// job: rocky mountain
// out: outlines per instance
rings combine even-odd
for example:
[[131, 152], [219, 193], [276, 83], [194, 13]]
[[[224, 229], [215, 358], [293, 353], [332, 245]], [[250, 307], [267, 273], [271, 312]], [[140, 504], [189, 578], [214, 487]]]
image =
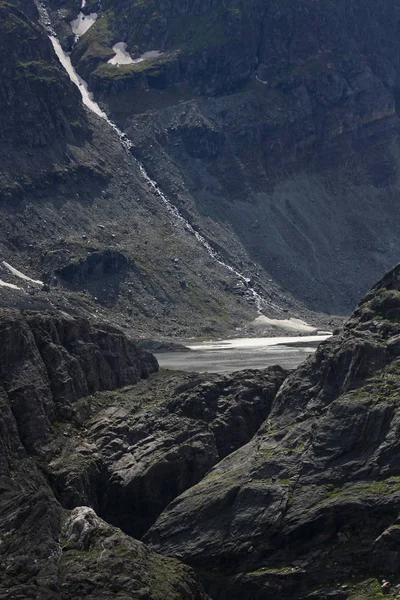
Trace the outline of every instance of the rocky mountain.
[[[248, 289], [247, 278], [238, 276], [213, 256], [214, 250], [198, 241], [195, 230], [188, 230], [185, 223], [172, 212], [112, 127], [82, 105], [80, 93], [59, 62], [33, 3], [1, 0], [0, 55], [1, 61], [0, 110], [0, 249], [2, 261], [0, 265], [0, 306], [36, 310], [57, 308], [77, 316], [96, 317], [125, 327], [139, 336], [203, 334], [234, 330], [258, 315], [253, 293]], [[282, 315], [282, 306], [298, 314], [309, 312], [300, 303], [269, 282], [265, 274], [259, 273], [256, 284], [268, 301], [273, 291], [278, 301], [278, 313], [272, 308], [272, 314]], [[250, 274], [257, 270], [243, 254], [234, 262], [237, 269]], [[32, 280], [21, 279], [16, 270]]]
[[65, 600], [123, 598], [205, 600], [276, 598], [296, 600], [366, 600], [399, 597], [399, 512], [398, 409], [400, 338], [400, 266], [395, 267], [365, 296], [342, 330], [318, 347], [317, 353], [289, 375], [277, 366], [261, 371], [244, 371], [229, 376], [157, 371], [157, 362], [117, 329], [56, 313], [2, 310], [0, 314], [1, 377], [0, 456], [0, 598]]
[[278, 367], [223, 376], [158, 370], [157, 360], [131, 338], [174, 338], [245, 330], [260, 312], [275, 318], [299, 316], [314, 324], [330, 321], [314, 312], [346, 313], [376, 274], [398, 259], [399, 127], [399, 6], [392, 0], [377, 3], [370, 0], [248, 0], [162, 0], [48, 0], [0, 0], [0, 600], [106, 600], [111, 599], [172, 600], [363, 600], [400, 599], [399, 548], [400, 473], [399, 468], [400, 266], [395, 267], [366, 294], [345, 324], [293, 373]]
[[[99, 19], [75, 44], [66, 24], [77, 14], [76, 3], [53, 1], [55, 23], [67, 15], [58, 29], [66, 48], [72, 48], [72, 61], [105, 109], [133, 140], [136, 155], [184, 214], [230, 257], [246, 256], [256, 263], [258, 269], [314, 310], [346, 314], [380, 274], [397, 262], [399, 251], [397, 237], [399, 178], [398, 142], [399, 32], [400, 14], [397, 2], [289, 0], [285, 2], [257, 0], [249, 2], [210, 0], [204, 2], [168, 1], [131, 2], [120, 0], [88, 3], [85, 12], [98, 11]], [[112, 64], [115, 44], [125, 44], [130, 64]]]
[[400, 492], [398, 430], [400, 332], [399, 327], [400, 293], [400, 269], [398, 265], [366, 295], [344, 327], [336, 336], [320, 345], [316, 353], [287, 378], [275, 398], [269, 416], [251, 441], [222, 461], [200, 482], [170, 504], [143, 539], [155, 549], [170, 556], [178, 556], [200, 572], [211, 597], [219, 600], [227, 598], [336, 599], [364, 600], [383, 597], [398, 598], [399, 566], [398, 525]]
[[[258, 314], [255, 292], [263, 297], [262, 310], [268, 317], [296, 316], [331, 329], [330, 317], [321, 313], [346, 314], [377, 275], [397, 261], [398, 179], [398, 6], [393, 2], [380, 3], [303, 1], [239, 3], [235, 0], [198, 2], [127, 2], [123, 0], [87, 1], [82, 8], [78, 0], [52, 0], [35, 6], [33, 1], [1, 0], [0, 177], [0, 248], [3, 259], [18, 271], [47, 285], [44, 289], [24, 284], [0, 264], [0, 280], [23, 289], [0, 286], [0, 306], [33, 309], [56, 307], [71, 314], [107, 319], [144, 338], [215, 334], [243, 330]], [[55, 31], [102, 108], [133, 142], [129, 152], [111, 125], [83, 107], [80, 95], [55, 55], [47, 34]], [[85, 33], [76, 37], [70, 24], [80, 15], [81, 22], [92, 19]], [[115, 64], [115, 44], [124, 48], [126, 64]], [[136, 159], [142, 162], [153, 181], [148, 181]]]
[[118, 329], [58, 314], [2, 310], [0, 314], [1, 364], [0, 469], [0, 599], [31, 599], [124, 598], [202, 600], [208, 598], [191, 569], [178, 561], [158, 555], [136, 539], [147, 530], [170, 500], [200, 480], [214, 464], [250, 439], [268, 414], [277, 391], [286, 374], [280, 367], [226, 377], [191, 374], [157, 374], [158, 365], [152, 355], [140, 349]]

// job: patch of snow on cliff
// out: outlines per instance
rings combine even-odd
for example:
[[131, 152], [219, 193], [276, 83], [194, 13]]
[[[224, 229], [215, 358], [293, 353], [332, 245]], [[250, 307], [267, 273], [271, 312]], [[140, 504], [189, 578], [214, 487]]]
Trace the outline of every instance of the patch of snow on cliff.
[[272, 319], [267, 317], [262, 314], [253, 321], [253, 325], [278, 327], [289, 331], [293, 331], [305, 333], [314, 333], [318, 330], [316, 328], [308, 324], [304, 321], [300, 319], [296, 318], [282, 319]]
[[65, 54], [57, 38], [49, 36], [56, 54], [71, 80], [79, 89], [82, 97], [83, 103], [93, 112], [102, 118], [108, 121], [108, 117], [100, 108], [97, 103], [93, 101], [92, 94], [88, 92], [88, 87], [85, 81], [78, 76], [73, 67], [69, 56]]
[[5, 287], [13, 289], [20, 290], [21, 288], [13, 284], [5, 282], [1, 280], [0, 281], [0, 285], [1, 287]]
[[115, 52], [115, 56], [108, 60], [108, 64], [120, 65], [135, 64], [140, 63], [147, 59], [156, 58], [163, 53], [157, 50], [147, 51], [137, 59], [133, 59], [130, 54], [126, 49], [128, 45], [124, 42], [117, 42], [113, 47], [113, 51]]
[[35, 284], [42, 286], [43, 282], [39, 280], [35, 280], [24, 274], [10, 265], [10, 264], [5, 261], [2, 261], [2, 263], [11, 273], [20, 278]]
[[90, 13], [88, 16], [80, 12], [77, 18], [70, 22], [71, 27], [74, 34], [76, 38], [80, 37], [89, 30], [92, 25], [94, 24], [98, 17], [98, 13]]

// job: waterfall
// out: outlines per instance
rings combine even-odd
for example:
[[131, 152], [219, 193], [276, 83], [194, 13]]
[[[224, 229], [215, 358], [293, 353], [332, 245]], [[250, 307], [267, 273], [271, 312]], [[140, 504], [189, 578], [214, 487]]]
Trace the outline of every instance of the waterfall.
[[[281, 308], [270, 301], [263, 298], [250, 284], [250, 279], [233, 267], [224, 261], [217, 251], [212, 248], [210, 244], [203, 235], [194, 229], [192, 225], [183, 217], [179, 210], [166, 196], [160, 189], [156, 182], [151, 179], [144, 166], [132, 155], [143, 177], [154, 192], [165, 205], [168, 211], [190, 234], [194, 236], [207, 252], [212, 259], [238, 279], [245, 287], [247, 292], [256, 306], [258, 312], [261, 316], [263, 308], [269, 308], [281, 312]], [[127, 136], [111, 121], [107, 115], [94, 100], [93, 95], [89, 92], [87, 83], [77, 74], [71, 62], [69, 55], [64, 52], [56, 35], [49, 27], [50, 21], [46, 9], [41, 5], [42, 14], [45, 14], [46, 21], [45, 25], [55, 52], [62, 65], [66, 71], [70, 79], [78, 88], [81, 94], [84, 105], [98, 116], [106, 121], [113, 130], [115, 131], [126, 150], [130, 151], [133, 145]]]

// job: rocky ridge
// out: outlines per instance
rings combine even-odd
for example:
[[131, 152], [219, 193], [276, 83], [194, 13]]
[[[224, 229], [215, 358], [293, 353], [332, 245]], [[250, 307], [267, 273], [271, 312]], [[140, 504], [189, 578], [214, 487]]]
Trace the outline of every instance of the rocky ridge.
[[[393, 598], [397, 597], [399, 547], [397, 541], [399, 498], [398, 433], [400, 269], [398, 265], [365, 296], [342, 330], [333, 338], [321, 344], [316, 353], [287, 378], [274, 400], [270, 415], [252, 440], [213, 468], [209, 475], [170, 504], [144, 538], [155, 549], [171, 556], [177, 556], [198, 569], [211, 596], [217, 599], [279, 597], [283, 599], [327, 598], [360, 599], [381, 598], [386, 591]], [[389, 579], [388, 586], [381, 590], [381, 578]]]
[[342, 330], [319, 346], [315, 354], [289, 376], [280, 368], [241, 372], [228, 376], [153, 371], [158, 367], [152, 356], [137, 347], [118, 330], [57, 314], [1, 312], [2, 370], [0, 537], [0, 597], [15, 600], [30, 598], [60, 599], [126, 597], [199, 599], [256, 598], [366, 600], [398, 597], [399, 574], [398, 522], [400, 491], [398, 451], [398, 431], [400, 268], [394, 268], [365, 296]]
[[89, 393], [134, 383], [157, 370], [157, 362], [151, 355], [139, 349], [117, 329], [103, 326], [94, 326], [83, 320], [59, 315], [2, 311], [0, 316], [1, 358], [1, 386], [0, 529], [1, 542], [0, 553], [0, 598], [16, 600], [37, 599], [45, 600], [87, 598], [122, 598], [132, 594], [143, 599], [165, 598], [203, 600], [207, 598], [189, 568], [177, 562], [157, 555], [142, 544], [102, 521], [90, 507], [77, 507], [71, 513], [63, 509], [55, 497], [44, 468], [46, 444], [57, 436], [61, 423], [79, 421], [81, 411], [79, 399]]

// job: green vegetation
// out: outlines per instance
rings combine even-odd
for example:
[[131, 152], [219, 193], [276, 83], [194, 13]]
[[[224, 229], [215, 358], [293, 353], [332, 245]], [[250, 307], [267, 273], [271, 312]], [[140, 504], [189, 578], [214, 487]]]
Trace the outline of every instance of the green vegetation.
[[93, 60], [107, 60], [114, 55], [112, 47], [115, 42], [115, 22], [113, 13], [108, 11], [103, 13], [86, 33], [85, 35], [81, 37], [77, 45], [77, 53], [82, 55], [83, 62], [89, 62]]
[[30, 80], [48, 84], [58, 84], [59, 82], [55, 68], [44, 61], [19, 61], [16, 66], [16, 75], [24, 78]]
[[210, 48], [223, 46], [230, 41], [225, 31], [225, 25], [226, 14], [219, 8], [209, 14], [199, 15], [184, 15], [176, 18], [170, 23], [172, 45], [190, 53], [199, 51], [205, 48]]
[[349, 585], [351, 588], [350, 595], [348, 596], [348, 600], [378, 600], [382, 598], [392, 598], [397, 596], [398, 590], [392, 590], [388, 593], [384, 593], [382, 590], [382, 586], [381, 581], [375, 578], [370, 578], [354, 585], [353, 581]]

